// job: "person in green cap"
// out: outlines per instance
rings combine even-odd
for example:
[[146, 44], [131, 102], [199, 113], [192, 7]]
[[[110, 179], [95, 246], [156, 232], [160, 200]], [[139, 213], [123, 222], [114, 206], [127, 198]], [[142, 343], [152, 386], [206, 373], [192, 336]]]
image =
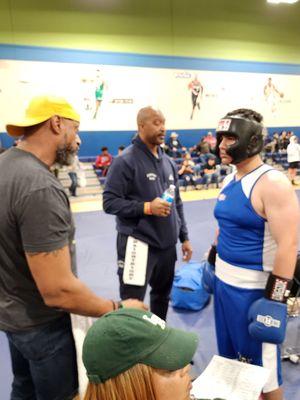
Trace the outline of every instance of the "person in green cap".
[[168, 327], [163, 319], [148, 311], [124, 308], [107, 314], [103, 317], [97, 320], [87, 333], [83, 346], [83, 360], [89, 381], [84, 400], [190, 400], [191, 380], [189, 375], [190, 363], [198, 345], [198, 338], [196, 334]]

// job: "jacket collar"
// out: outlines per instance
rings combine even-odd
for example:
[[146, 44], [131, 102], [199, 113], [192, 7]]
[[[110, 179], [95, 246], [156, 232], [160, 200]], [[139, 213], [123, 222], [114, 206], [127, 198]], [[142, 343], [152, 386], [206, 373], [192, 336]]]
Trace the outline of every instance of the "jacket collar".
[[158, 157], [155, 157], [153, 153], [151, 152], [147, 146], [141, 139], [139, 135], [137, 134], [132, 141], [133, 144], [137, 146], [141, 149], [146, 153], [149, 155], [150, 155], [155, 159], [161, 159], [163, 155], [163, 151], [159, 145], [158, 148]]

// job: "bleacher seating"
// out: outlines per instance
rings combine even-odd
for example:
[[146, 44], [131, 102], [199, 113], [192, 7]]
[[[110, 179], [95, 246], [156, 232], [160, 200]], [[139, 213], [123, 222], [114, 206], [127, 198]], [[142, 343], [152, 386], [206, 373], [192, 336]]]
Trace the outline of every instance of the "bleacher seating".
[[[77, 197], [79, 198], [91, 196], [99, 196], [102, 191], [101, 183], [95, 172], [91, 163], [89, 162], [83, 162], [81, 160], [85, 175], [86, 181], [86, 187], [77, 187]], [[69, 191], [68, 189], [71, 183], [71, 181], [68, 175], [68, 170], [65, 166], [59, 170], [58, 177], [65, 189], [69, 195]], [[103, 177], [102, 180], [103, 183]]]
[[[100, 194], [103, 190], [105, 184], [106, 178], [102, 176], [102, 170], [93, 170], [93, 164], [96, 160], [96, 156], [82, 156], [78, 159], [83, 163], [86, 172], [87, 184], [85, 188], [78, 188], [78, 196], [84, 196]], [[285, 171], [288, 169], [287, 155], [285, 152], [271, 153], [266, 151], [263, 155], [263, 161], [275, 166], [275, 167]], [[202, 168], [204, 164], [199, 163], [199, 157], [195, 155], [192, 159], [198, 167], [197, 185], [202, 186], [204, 183]], [[67, 171], [61, 170], [60, 175], [60, 179], [66, 189], [70, 184], [70, 180], [68, 176]], [[226, 170], [220, 168], [220, 184], [226, 176]], [[182, 158], [176, 158], [174, 161], [179, 169], [184, 159]], [[184, 180], [179, 177], [179, 185], [182, 189], [184, 186]], [[216, 186], [214, 182], [211, 185], [212, 189]], [[300, 173], [300, 168], [298, 171], [298, 176]]]

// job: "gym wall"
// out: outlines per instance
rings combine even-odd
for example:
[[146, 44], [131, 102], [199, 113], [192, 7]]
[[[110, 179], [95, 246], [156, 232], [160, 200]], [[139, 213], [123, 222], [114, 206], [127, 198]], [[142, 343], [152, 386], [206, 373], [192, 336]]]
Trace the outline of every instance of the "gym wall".
[[[300, 92], [299, 5], [281, 8], [271, 7], [260, 0], [254, 0], [249, 4], [234, 0], [207, 0], [168, 1], [112, 0], [108, 2], [103, 0], [43, 1], [1, 0], [0, 6], [0, 129], [3, 133], [5, 122], [16, 116], [32, 95], [46, 92], [61, 94], [69, 98], [81, 112], [83, 144], [80, 155], [93, 155], [98, 153], [101, 146], [108, 145], [114, 154], [119, 144], [127, 145], [135, 131], [135, 114], [140, 107], [150, 104], [160, 107], [166, 116], [168, 132], [176, 130], [184, 144], [190, 145], [198, 141], [201, 135], [208, 130], [213, 130], [219, 118], [227, 111], [240, 106], [252, 107], [263, 113], [270, 132], [287, 128], [300, 134], [300, 123], [296, 106]], [[191, 91], [188, 87], [196, 74], [203, 87], [203, 94], [191, 120]], [[95, 104], [94, 93], [99, 80], [104, 82], [103, 99], [97, 118], [93, 118]], [[269, 77], [277, 90], [267, 96], [264, 90]], [[11, 142], [6, 134], [1, 134], [2, 144], [7, 145]]]

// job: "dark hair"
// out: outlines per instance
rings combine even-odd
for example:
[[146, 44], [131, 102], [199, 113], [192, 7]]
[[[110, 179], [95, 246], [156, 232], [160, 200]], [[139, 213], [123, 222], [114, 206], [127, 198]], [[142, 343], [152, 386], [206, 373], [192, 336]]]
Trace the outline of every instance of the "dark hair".
[[103, 151], [107, 151], [108, 149], [109, 148], [105, 146], [101, 148], [102, 153]]
[[262, 123], [263, 120], [263, 116], [259, 113], [255, 111], [254, 110], [241, 108], [242, 109], [237, 109], [226, 114], [226, 117], [236, 116], [240, 116], [243, 118], [254, 121], [260, 123]]
[[124, 147], [126, 146], [122, 145], [117, 148], [120, 150], [124, 150], [126, 148]]

